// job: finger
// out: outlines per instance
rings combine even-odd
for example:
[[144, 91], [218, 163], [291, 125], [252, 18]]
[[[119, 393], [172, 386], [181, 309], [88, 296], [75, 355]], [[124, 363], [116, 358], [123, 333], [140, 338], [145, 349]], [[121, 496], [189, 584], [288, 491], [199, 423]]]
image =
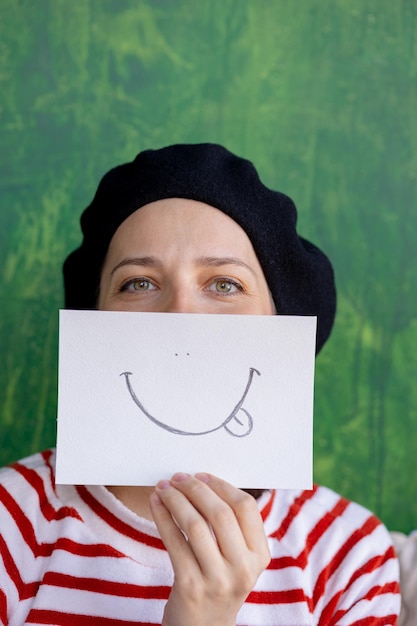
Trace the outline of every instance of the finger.
[[186, 496], [168, 481], [162, 481], [156, 485], [156, 493], [161, 503], [157, 507], [157, 501], [153, 497], [152, 510], [162, 539], [169, 553], [175, 571], [179, 573], [184, 570], [185, 565], [184, 558], [189, 564], [193, 562], [201, 571], [209, 572], [212, 568], [213, 572], [218, 568], [220, 555], [216, 542], [209, 526], [204, 518]]
[[150, 506], [153, 518], [163, 542], [168, 552], [176, 559], [180, 561], [191, 558], [192, 552], [185, 537], [174, 520], [171, 514], [166, 508], [158, 494], [154, 492], [150, 498]]
[[241, 532], [248, 549], [254, 552], [266, 551], [269, 556], [269, 551], [263, 523], [256, 501], [252, 496], [241, 490], [233, 486], [229, 483], [213, 475], [205, 473], [200, 473], [195, 476], [209, 487], [216, 494], [225, 502], [230, 506], [237, 520]]
[[[181, 527], [186, 533], [198, 560], [204, 568], [210, 566], [204, 563], [207, 556], [207, 549], [214, 541], [217, 550], [230, 564], [236, 564], [246, 557], [248, 548], [237, 518], [231, 506], [203, 481], [191, 476], [185, 476], [181, 474], [173, 476], [171, 481], [175, 488], [185, 496], [192, 507], [178, 511], [174, 515]], [[204, 531], [207, 542], [204, 546], [201, 542]], [[254, 513], [259, 516], [255, 502]], [[230, 488], [238, 492], [247, 495], [234, 488]], [[262, 532], [264, 537], [262, 524], [261, 526]]]

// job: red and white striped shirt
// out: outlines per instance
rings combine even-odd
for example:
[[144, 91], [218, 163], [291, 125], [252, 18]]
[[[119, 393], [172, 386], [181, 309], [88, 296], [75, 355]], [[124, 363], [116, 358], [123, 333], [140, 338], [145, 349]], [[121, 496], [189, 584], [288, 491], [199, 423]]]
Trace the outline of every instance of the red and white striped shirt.
[[[54, 486], [54, 450], [33, 456], [0, 471], [0, 624], [10, 626], [26, 624], [50, 624], [64, 626], [135, 625], [160, 624], [173, 579], [171, 563], [153, 523], [138, 517], [114, 497], [105, 487]], [[276, 491], [264, 493], [258, 502], [273, 558], [238, 614], [237, 624], [256, 626], [299, 626], [316, 625], [383, 626], [396, 624], [400, 606], [397, 562], [388, 531], [370, 512], [323, 487], [316, 487], [310, 491]]]

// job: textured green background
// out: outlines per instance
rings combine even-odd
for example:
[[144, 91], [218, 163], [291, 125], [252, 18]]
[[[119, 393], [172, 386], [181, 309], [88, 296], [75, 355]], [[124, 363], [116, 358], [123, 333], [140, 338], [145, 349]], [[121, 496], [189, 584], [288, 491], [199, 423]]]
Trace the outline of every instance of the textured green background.
[[339, 311], [333, 337], [317, 361], [315, 424], [315, 478], [376, 510], [389, 527], [406, 531], [417, 527], [417, 206], [417, 2], [411, 0], [0, 0], [0, 114], [1, 201], [0, 220], [1, 313], [0, 460], [3, 464], [55, 443], [57, 311], [62, 302], [60, 262], [79, 241], [78, 216], [91, 198], [100, 176], [111, 166], [132, 158], [139, 150], [179, 142], [217, 141], [256, 162], [264, 182], [291, 195], [300, 209], [299, 232], [323, 246], [334, 262], [339, 286]]

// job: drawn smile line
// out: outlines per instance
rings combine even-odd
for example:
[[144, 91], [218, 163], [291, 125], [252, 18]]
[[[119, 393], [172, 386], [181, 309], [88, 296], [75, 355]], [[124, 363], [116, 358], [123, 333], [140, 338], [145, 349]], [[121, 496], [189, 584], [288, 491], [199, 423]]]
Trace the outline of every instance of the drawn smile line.
[[[230, 414], [222, 423], [215, 427], [206, 431], [194, 432], [186, 431], [172, 427], [162, 422], [150, 414], [138, 398], [133, 389], [129, 378], [133, 373], [128, 371], [120, 373], [120, 376], [125, 376], [126, 384], [129, 392], [134, 402], [138, 406], [148, 419], [158, 426], [174, 434], [180, 435], [195, 436], [204, 435], [212, 433], [223, 428], [231, 435], [237, 437], [247, 436], [252, 431], [253, 425], [253, 421], [251, 416], [246, 410], [241, 407], [248, 393], [255, 373], [260, 376], [260, 372], [254, 368], [249, 368], [249, 377], [244, 391], [239, 401]], [[243, 422], [237, 418], [237, 414], [240, 410], [247, 416], [247, 427], [244, 433], [236, 434], [230, 427], [230, 421], [235, 420], [240, 426], [244, 426]]]

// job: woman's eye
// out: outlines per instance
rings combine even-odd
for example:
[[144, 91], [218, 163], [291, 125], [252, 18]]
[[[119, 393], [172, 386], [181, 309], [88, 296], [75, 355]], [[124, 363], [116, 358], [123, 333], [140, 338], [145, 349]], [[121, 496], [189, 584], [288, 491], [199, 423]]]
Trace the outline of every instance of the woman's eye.
[[236, 281], [229, 279], [218, 279], [209, 286], [209, 290], [217, 293], [224, 294], [231, 294], [236, 292], [243, 291], [243, 287]]
[[138, 292], [143, 292], [155, 289], [155, 287], [151, 281], [143, 278], [133, 279], [121, 286], [121, 291]]

